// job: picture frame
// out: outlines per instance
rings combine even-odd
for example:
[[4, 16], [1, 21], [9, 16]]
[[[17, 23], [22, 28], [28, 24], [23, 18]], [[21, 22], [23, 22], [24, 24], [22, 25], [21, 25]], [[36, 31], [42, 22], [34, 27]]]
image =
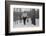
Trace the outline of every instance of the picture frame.
[[[5, 33], [6, 35], [20, 35], [20, 34], [22, 35], [22, 34], [38, 34], [38, 33], [45, 33], [45, 3], [42, 3], [42, 2], [22, 2], [22, 1], [5, 1]], [[29, 27], [30, 24], [28, 23], [29, 25], [25, 25], [25, 23], [24, 23], [24, 26], [23, 25], [20, 25], [20, 26], [19, 25], [13, 25], [15, 19], [16, 20], [16, 17], [17, 17], [17, 20], [18, 20], [19, 13], [20, 13], [18, 9], [21, 9], [22, 12], [21, 14], [22, 14], [22, 17], [23, 17], [22, 19], [24, 20], [23, 18], [25, 18], [25, 16], [27, 17], [27, 15], [25, 15], [25, 13], [23, 13], [24, 11], [26, 11], [26, 14], [28, 14], [28, 12], [30, 12], [30, 9], [33, 12], [32, 10], [34, 10], [37, 14], [35, 14], [36, 18], [38, 17], [38, 20], [36, 21], [36, 20], [34, 21], [33, 19], [35, 18], [33, 15], [33, 19], [32, 19], [33, 20], [32, 23], [33, 25]], [[37, 24], [39, 23], [39, 26], [37, 25], [35, 26], [35, 24], [34, 23], [35, 23], [35, 21], [36, 21]], [[39, 12], [38, 13], [36, 11], [38, 10]], [[28, 16], [29, 17], [32, 13]], [[15, 11], [15, 13], [12, 12]], [[15, 26], [15, 28], [12, 27]], [[38, 14], [38, 16], [36, 16]], [[14, 17], [14, 15], [16, 16]], [[27, 11], [29, 11], [27, 12]], [[15, 14], [15, 13], [17, 13]], [[43, 13], [41, 14], [41, 13]], [[37, 22], [38, 21], [38, 23]], [[38, 13], [39, 13], [39, 14]], [[24, 15], [23, 14], [24, 14]], [[17, 16], [18, 15], [18, 16]], [[23, 16], [24, 16], [24, 17]], [[23, 22], [24, 22], [24, 21]], [[34, 22], [33, 21], [34, 21]], [[23, 23], [22, 23], [23, 24]], [[23, 26], [23, 27], [22, 26]]]

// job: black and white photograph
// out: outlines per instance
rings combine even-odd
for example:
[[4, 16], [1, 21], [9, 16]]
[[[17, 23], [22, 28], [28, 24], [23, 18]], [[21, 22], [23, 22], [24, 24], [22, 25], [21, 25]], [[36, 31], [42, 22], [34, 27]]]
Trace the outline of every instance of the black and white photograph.
[[39, 9], [26, 8], [14, 8], [13, 11], [13, 28], [22, 27], [32, 27], [37, 26], [38, 28], [39, 24]]
[[13, 2], [10, 1], [8, 2], [6, 2], [6, 23], [7, 21], [6, 26], [6, 34], [20, 34], [33, 33], [43, 33], [44, 31], [44, 21], [43, 23], [44, 19], [43, 21], [44, 16], [43, 18], [44, 13], [43, 15], [44, 9], [44, 3], [40, 3], [30, 2], [23, 2], [11, 1]]
[[[32, 31], [42, 30], [42, 24], [40, 24], [42, 20], [41, 19], [42, 16], [38, 16], [43, 14], [40, 14], [42, 11], [41, 12], [42, 8], [41, 6], [34, 6], [30, 5], [32, 6], [27, 5], [29, 6], [23, 5], [25, 6], [21, 5], [10, 5], [10, 13], [11, 11], [10, 16], [10, 23], [11, 21], [10, 26], [11, 30], [10, 28], [11, 32], [13, 31], [14, 33], [14, 31], [18, 32], [23, 31], [29, 31], [27, 30]], [[31, 28], [31, 29], [30, 30], [30, 28]], [[38, 29], [35, 29], [36, 28]], [[19, 31], [19, 29], [20, 29], [20, 30]]]

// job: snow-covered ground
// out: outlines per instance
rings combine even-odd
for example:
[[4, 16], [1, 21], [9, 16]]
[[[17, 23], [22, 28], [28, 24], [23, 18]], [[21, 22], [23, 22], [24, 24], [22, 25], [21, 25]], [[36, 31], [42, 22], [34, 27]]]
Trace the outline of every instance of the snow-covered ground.
[[[39, 19], [35, 19], [36, 23], [35, 21], [36, 25], [33, 25], [31, 19], [32, 18], [28, 18], [26, 19], [26, 25], [24, 25], [23, 18], [21, 23], [20, 24], [20, 20], [15, 21], [13, 22], [13, 26], [14, 28], [19, 27], [32, 27], [37, 26], [35, 27], [39, 26]], [[27, 19], [30, 21], [28, 22], [27, 23]]]

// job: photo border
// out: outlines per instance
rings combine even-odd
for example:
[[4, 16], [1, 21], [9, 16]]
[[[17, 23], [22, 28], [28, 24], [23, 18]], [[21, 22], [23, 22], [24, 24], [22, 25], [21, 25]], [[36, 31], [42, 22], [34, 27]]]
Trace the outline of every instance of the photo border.
[[[45, 33], [45, 3], [39, 2], [26, 2], [22, 1], [24, 2], [20, 1], [5, 1], [5, 35], [17, 35], [28, 34], [36, 34], [41, 33]], [[10, 15], [9, 17], [10, 13], [9, 11], [11, 10], [9, 9], [10, 7], [9, 8], [10, 4], [16, 4], [17, 3], [21, 3], [21, 4], [25, 3], [25, 6], [27, 4], [31, 5], [29, 4], [41, 5], [42, 5], [42, 9], [43, 13], [42, 11], [43, 15], [42, 14], [43, 18], [43, 22], [42, 20], [43, 24], [43, 28], [42, 26], [43, 30], [41, 31], [33, 31], [29, 32], [31, 31], [27, 32], [17, 32], [9, 33], [9, 28], [10, 24], [9, 26], [10, 20], [9, 19]]]

